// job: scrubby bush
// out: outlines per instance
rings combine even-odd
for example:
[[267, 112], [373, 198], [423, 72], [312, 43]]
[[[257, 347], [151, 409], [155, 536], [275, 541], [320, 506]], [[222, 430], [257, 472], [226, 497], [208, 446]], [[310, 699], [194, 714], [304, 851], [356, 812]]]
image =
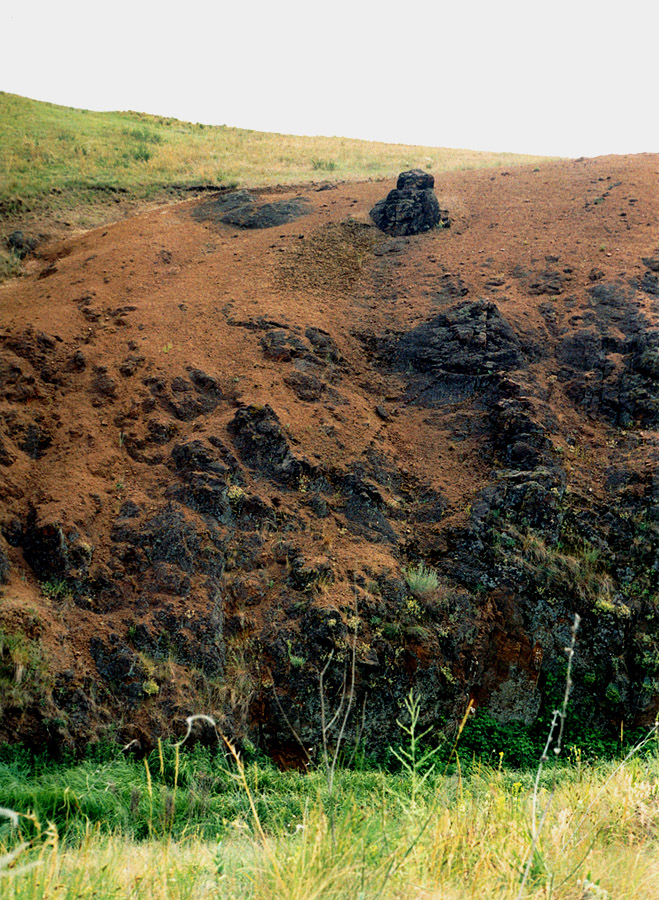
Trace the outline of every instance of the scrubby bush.
[[427, 594], [438, 588], [439, 583], [439, 579], [435, 570], [422, 563], [408, 566], [404, 571], [404, 577], [412, 593], [416, 595], [422, 595]]

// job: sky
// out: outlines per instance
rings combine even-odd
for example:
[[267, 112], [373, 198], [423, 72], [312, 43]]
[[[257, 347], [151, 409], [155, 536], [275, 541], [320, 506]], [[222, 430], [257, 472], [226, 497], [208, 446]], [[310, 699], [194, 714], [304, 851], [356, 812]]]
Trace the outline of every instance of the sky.
[[620, 153], [659, 152], [659, 59], [656, 48], [659, 20], [659, 0], [598, 0], [499, 0], [437, 0], [391, 5], [370, 0], [281, 0], [201, 3], [195, 0], [173, 4], [140, 0], [99, 3], [89, 0], [33, 1], [7, 4], [0, 16], [3, 37], [0, 58], [0, 90], [64, 105], [97, 110], [134, 110], [194, 121], [283, 133], [342, 136], [411, 144], [577, 157]]

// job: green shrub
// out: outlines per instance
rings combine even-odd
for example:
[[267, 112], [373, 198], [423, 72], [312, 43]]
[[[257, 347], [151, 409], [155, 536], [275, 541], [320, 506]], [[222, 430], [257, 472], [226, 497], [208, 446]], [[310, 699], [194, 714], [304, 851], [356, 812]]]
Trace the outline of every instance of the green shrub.
[[21, 632], [8, 633], [0, 627], [0, 718], [6, 709], [21, 709], [29, 707], [32, 703], [45, 697], [49, 690], [50, 684], [46, 663], [43, 657], [43, 651], [39, 643], [30, 639]]
[[619, 691], [615, 684], [611, 683], [606, 687], [605, 696], [608, 702], [613, 705], [618, 705], [621, 701], [621, 696]]
[[408, 586], [414, 595], [423, 595], [431, 592], [437, 589], [439, 585], [439, 579], [435, 570], [422, 563], [418, 563], [420, 564], [408, 566], [403, 573]]
[[337, 164], [335, 161], [316, 158], [312, 158], [311, 161], [312, 168], [315, 170], [333, 171], [337, 169]]
[[20, 258], [14, 253], [10, 251], [6, 251], [0, 248], [0, 281], [18, 275], [22, 270], [22, 264]]
[[140, 145], [132, 151], [131, 155], [133, 159], [139, 162], [145, 162], [149, 160], [152, 156], [151, 151], [147, 149], [147, 147], [143, 145]]
[[54, 578], [40, 583], [40, 587], [43, 595], [52, 600], [64, 600], [72, 595], [72, 589], [70, 585], [65, 579], [59, 578]]
[[163, 139], [161, 135], [146, 128], [136, 128], [132, 129], [124, 129], [123, 134], [143, 143], [147, 143], [158, 144], [162, 143]]

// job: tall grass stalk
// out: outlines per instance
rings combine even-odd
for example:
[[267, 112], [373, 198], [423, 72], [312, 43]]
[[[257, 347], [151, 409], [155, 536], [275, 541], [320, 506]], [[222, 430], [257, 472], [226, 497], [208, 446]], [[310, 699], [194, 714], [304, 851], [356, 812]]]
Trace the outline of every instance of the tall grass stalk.
[[[359, 619], [358, 600], [356, 585], [353, 585], [354, 601], [354, 630], [350, 660], [349, 675], [346, 667], [343, 678], [341, 699], [329, 722], [324, 679], [332, 663], [334, 656], [334, 650], [331, 651], [325, 665], [319, 674], [319, 689], [323, 762], [327, 779], [330, 832], [334, 841], [334, 811], [335, 797], [334, 793], [336, 769], [340, 756], [355, 698], [356, 656]], [[332, 730], [338, 722], [339, 727], [332, 752], [330, 749], [329, 741]]]
[[[544, 764], [549, 758], [549, 751], [554, 743], [553, 753], [557, 757], [561, 754], [565, 722], [567, 715], [569, 699], [573, 683], [571, 675], [578, 630], [581, 621], [579, 615], [575, 614], [571, 631], [571, 642], [565, 650], [568, 660], [563, 698], [561, 707], [554, 710], [545, 746], [537, 768], [533, 791], [532, 840], [516, 900], [521, 900], [534, 861], [540, 834], [543, 827], [555, 793], [555, 781], [541, 816], [540, 823], [538, 823], [537, 814], [540, 780]], [[558, 726], [557, 738], [553, 737]]]

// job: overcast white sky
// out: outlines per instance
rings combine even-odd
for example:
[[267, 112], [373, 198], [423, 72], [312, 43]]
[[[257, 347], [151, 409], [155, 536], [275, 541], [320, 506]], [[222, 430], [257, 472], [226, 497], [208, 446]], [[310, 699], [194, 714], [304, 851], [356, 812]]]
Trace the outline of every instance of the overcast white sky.
[[196, 121], [287, 133], [338, 135], [405, 143], [570, 156], [659, 151], [659, 107], [658, 0], [620, 0], [616, 3], [566, 0], [439, 0], [391, 5], [382, 0], [282, 0], [202, 3], [192, 0], [171, 5], [163, 2], [72, 0], [9, 2], [1, 16], [0, 90], [71, 106], [100, 110], [131, 109]]

